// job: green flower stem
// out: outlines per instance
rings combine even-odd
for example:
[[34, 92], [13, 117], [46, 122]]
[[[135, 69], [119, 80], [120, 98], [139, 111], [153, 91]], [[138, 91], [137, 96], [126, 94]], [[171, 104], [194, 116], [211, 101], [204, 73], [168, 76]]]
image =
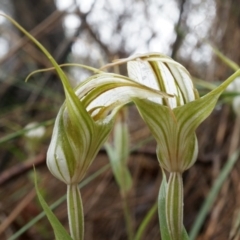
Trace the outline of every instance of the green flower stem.
[[122, 200], [124, 213], [125, 223], [126, 224], [128, 240], [133, 240], [134, 234], [132, 220], [130, 210], [128, 199], [128, 195], [127, 193], [123, 193], [121, 194]]
[[171, 172], [170, 175], [167, 187], [166, 200], [166, 216], [167, 224], [171, 237], [172, 240], [181, 240], [182, 231], [183, 227], [183, 187], [182, 174], [179, 172]]
[[82, 201], [79, 189], [77, 184], [72, 184], [74, 185], [68, 185], [67, 190], [67, 198], [68, 212], [69, 224], [71, 236], [74, 240], [83, 240], [84, 232], [84, 217], [83, 210]]

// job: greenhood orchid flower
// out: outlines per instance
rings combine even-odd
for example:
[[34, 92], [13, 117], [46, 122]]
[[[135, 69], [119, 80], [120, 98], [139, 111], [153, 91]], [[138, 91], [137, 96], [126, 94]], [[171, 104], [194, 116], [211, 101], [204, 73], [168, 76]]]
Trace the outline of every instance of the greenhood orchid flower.
[[[134, 61], [128, 62], [128, 72], [130, 77], [139, 82], [148, 86], [153, 86], [154, 89], [158, 89], [164, 92], [174, 95], [173, 98], [164, 99], [164, 97], [160, 103], [153, 102], [152, 104], [158, 108], [153, 109], [152, 106], [148, 109], [142, 105], [148, 104], [150, 99], [140, 100], [141, 104], [137, 104], [139, 102], [136, 98], [136, 103], [140, 113], [150, 128], [158, 143], [157, 154], [161, 167], [170, 172], [182, 172], [191, 166], [196, 161], [197, 147], [197, 141], [194, 133], [188, 140], [189, 135], [179, 138], [179, 120], [174, 112], [176, 108], [198, 99], [198, 95], [197, 91], [194, 87], [189, 73], [182, 65], [163, 55], [151, 54], [146, 60], [140, 58]], [[145, 114], [143, 111], [149, 111]], [[154, 122], [158, 124], [154, 126]], [[185, 141], [189, 140], [189, 144]], [[149, 124], [150, 120], [152, 124]]]
[[[129, 102], [135, 97], [145, 98], [150, 95], [156, 98], [168, 97], [168, 94], [163, 94], [156, 90], [151, 89], [146, 86], [140, 84], [120, 75], [104, 73], [100, 73], [91, 77], [78, 86], [75, 91], [74, 95], [70, 95], [61, 108], [56, 119], [51, 142], [47, 154], [47, 164], [49, 169], [52, 173], [56, 177], [67, 184], [76, 184], [81, 181], [94, 158], [96, 154], [105, 141], [112, 128], [113, 120], [118, 110], [124, 105]], [[76, 96], [77, 100], [73, 100]]]
[[[145, 99], [134, 98], [134, 101], [143, 119], [149, 127], [157, 142], [157, 156], [161, 167], [171, 173], [166, 187], [165, 213], [159, 213], [161, 225], [166, 220], [168, 238], [174, 240], [185, 239], [186, 233], [183, 224], [183, 192], [182, 173], [193, 165], [197, 158], [198, 148], [197, 139], [195, 133], [196, 128], [207, 118], [214, 108], [219, 97], [229, 84], [240, 74], [239, 70], [228, 79], [221, 85], [200, 99], [196, 90], [193, 85], [190, 75], [184, 67], [169, 57], [156, 53], [138, 55], [117, 61], [109, 66], [116, 64], [128, 63], [128, 71], [130, 78], [140, 83], [157, 90], [174, 95], [174, 98], [167, 98], [157, 99], [150, 96]], [[159, 204], [163, 201], [159, 198]], [[165, 231], [167, 230], [162, 229], [161, 234]]]
[[[194, 87], [189, 73], [183, 66], [166, 56], [155, 53], [151, 53], [151, 54], [139, 55], [131, 57], [127, 59], [119, 60], [113, 64], [118, 64], [128, 62], [128, 69], [129, 77], [138, 82], [149, 87], [174, 96], [173, 98], [154, 98], [150, 95], [146, 98], [141, 99], [137, 98], [134, 100], [143, 118], [148, 125], [156, 139], [158, 144], [158, 148], [157, 153], [160, 164], [163, 168], [170, 172], [182, 172], [189, 168], [193, 164], [196, 159], [197, 151], [197, 143], [194, 130], [190, 137], [188, 133], [182, 133], [184, 136], [179, 135], [180, 122], [176, 114], [178, 108], [196, 100], [199, 99], [198, 92]], [[191, 145], [191, 151], [188, 150]], [[186, 143], [190, 141], [190, 145]], [[181, 141], [183, 139], [186, 141]]]
[[68, 208], [71, 234], [74, 239], [83, 239], [83, 212], [80, 194], [77, 188], [77, 184], [82, 180], [87, 170], [91, 164], [100, 148], [106, 140], [112, 128], [114, 118], [118, 110], [124, 105], [129, 102], [134, 98], [139, 96], [144, 97], [151, 95], [156, 98], [168, 97], [169, 95], [140, 84], [126, 77], [120, 75], [105, 73], [100, 73], [91, 77], [78, 86], [74, 91], [63, 80], [63, 84], [66, 95], [66, 100], [60, 110], [56, 119], [51, 142], [47, 154], [47, 164], [49, 169], [53, 175], [68, 185], [68, 192], [67, 196], [68, 202]]

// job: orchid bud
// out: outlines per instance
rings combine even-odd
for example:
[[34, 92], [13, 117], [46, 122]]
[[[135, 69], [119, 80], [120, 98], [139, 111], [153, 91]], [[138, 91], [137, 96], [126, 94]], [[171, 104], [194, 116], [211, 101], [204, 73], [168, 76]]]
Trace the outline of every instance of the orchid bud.
[[86, 111], [85, 115], [79, 115], [79, 119], [71, 119], [68, 114], [69, 114], [65, 104], [61, 108], [56, 119], [51, 142], [47, 154], [47, 164], [49, 169], [53, 175], [59, 179], [67, 184], [76, 184], [80, 182], [84, 176], [88, 168], [98, 152], [100, 148], [105, 141], [111, 129], [111, 123], [103, 125], [95, 124]]

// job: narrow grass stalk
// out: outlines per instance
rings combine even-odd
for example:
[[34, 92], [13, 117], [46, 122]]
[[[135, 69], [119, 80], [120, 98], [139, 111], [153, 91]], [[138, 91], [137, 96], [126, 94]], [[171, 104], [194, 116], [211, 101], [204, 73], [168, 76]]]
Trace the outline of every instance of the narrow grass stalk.
[[128, 199], [128, 194], [124, 193], [121, 194], [122, 198], [123, 208], [125, 221], [127, 232], [128, 240], [133, 240], [133, 238], [134, 234], [132, 221], [130, 209]]
[[161, 239], [167, 240], [171, 240], [170, 238], [170, 234], [168, 229], [166, 217], [166, 201], [167, 183], [167, 179], [164, 171], [161, 167], [162, 173], [162, 180], [159, 192], [158, 199], [158, 210], [159, 224], [160, 229]]
[[172, 240], [181, 240], [181, 236], [183, 227], [183, 189], [182, 174], [178, 172], [171, 172], [170, 175], [167, 188], [166, 199], [166, 216], [167, 224], [169, 231]]
[[19, 130], [7, 135], [0, 138], [0, 145], [5, 143], [6, 142], [7, 142], [14, 139], [15, 138], [19, 137], [34, 129], [35, 129], [41, 126], [45, 126], [46, 127], [52, 125], [54, 123], [55, 119], [51, 119], [40, 123], [35, 126], [28, 129], [23, 128]]
[[141, 240], [142, 237], [144, 232], [146, 229], [146, 228], [154, 215], [157, 211], [158, 207], [158, 205], [156, 202], [147, 213], [140, 225], [136, 234], [134, 238], [134, 240]]
[[67, 190], [67, 198], [68, 212], [69, 224], [71, 236], [74, 240], [83, 240], [84, 232], [84, 219], [83, 210], [82, 201], [79, 189], [77, 184], [72, 184], [74, 185], [68, 185]]
[[238, 160], [240, 151], [238, 149], [236, 152], [232, 154], [224, 166], [216, 180], [208, 195], [203, 204], [196, 219], [192, 228], [189, 235], [190, 236], [190, 240], [194, 240], [198, 234], [205, 220], [207, 215], [215, 200], [224, 182], [231, 171], [233, 167], [237, 160]]

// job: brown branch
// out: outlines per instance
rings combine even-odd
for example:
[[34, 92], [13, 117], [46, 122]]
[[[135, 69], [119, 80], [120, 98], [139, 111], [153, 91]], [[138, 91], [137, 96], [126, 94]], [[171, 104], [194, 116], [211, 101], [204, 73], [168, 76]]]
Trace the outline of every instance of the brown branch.
[[172, 52], [171, 56], [174, 60], [175, 59], [178, 51], [185, 37], [185, 34], [181, 28], [182, 20], [183, 20], [184, 6], [186, 2], [186, 0], [180, 0], [180, 11], [178, 21], [175, 27], [175, 31], [177, 36], [176, 35], [176, 39], [172, 45]]
[[44, 163], [45, 163], [46, 155], [46, 153], [42, 153], [40, 154], [34, 158], [21, 163], [17, 164], [11, 168], [4, 171], [0, 176], [0, 185], [2, 185], [8, 181], [28, 171], [33, 168], [33, 164], [36, 167]]
[[[37, 26], [31, 31], [30, 32], [31, 35], [35, 37], [38, 37], [40, 34], [45, 33], [51, 31], [52, 28], [55, 27], [55, 23], [60, 20], [65, 13], [66, 12], [62, 12], [56, 11], [52, 14]], [[20, 49], [24, 46], [29, 42], [29, 39], [27, 37], [23, 37], [8, 53], [4, 57], [0, 59], [0, 65], [4, 63], [6, 61], [12, 56]]]
[[25, 208], [33, 199], [35, 197], [36, 193], [35, 189], [32, 189], [17, 205], [11, 212], [11, 213], [3, 222], [0, 226], [0, 236], [9, 226], [19, 215]]
[[87, 21], [87, 17], [90, 12], [92, 11], [93, 7], [93, 5], [90, 10], [86, 13], [82, 13], [78, 7], [78, 11], [76, 12], [80, 18], [82, 22], [82, 25], [83, 29], [86, 29], [90, 35], [100, 47], [101, 47], [108, 57], [111, 56], [112, 56], [112, 54], [109, 50], [108, 45], [104, 44], [101, 40], [98, 33], [94, 31]]

